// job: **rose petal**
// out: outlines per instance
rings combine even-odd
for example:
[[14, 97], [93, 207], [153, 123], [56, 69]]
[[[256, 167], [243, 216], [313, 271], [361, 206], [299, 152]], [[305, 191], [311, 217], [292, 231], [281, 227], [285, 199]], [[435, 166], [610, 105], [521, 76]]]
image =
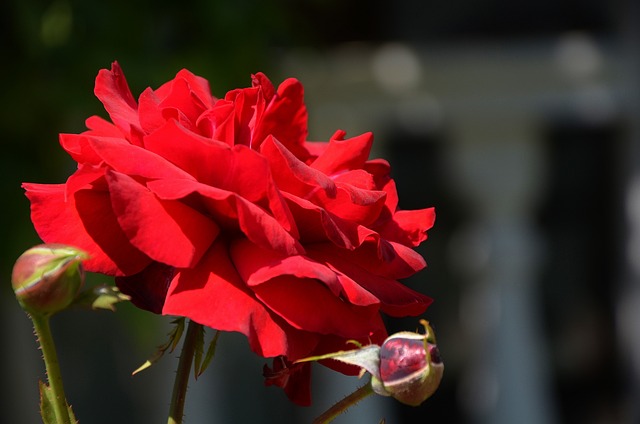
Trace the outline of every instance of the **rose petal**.
[[311, 243], [329, 240], [338, 246], [348, 249], [354, 249], [355, 245], [353, 240], [357, 240], [357, 231], [352, 226], [344, 225], [340, 219], [330, 214], [324, 209], [309, 201], [287, 193], [283, 193], [297, 225], [301, 232], [299, 237], [306, 243]]
[[122, 173], [133, 176], [138, 176], [151, 179], [164, 178], [192, 178], [189, 174], [178, 168], [165, 159], [143, 148], [129, 144], [126, 140], [114, 138], [100, 137], [89, 137], [89, 143], [94, 152], [111, 167], [115, 170]]
[[230, 249], [230, 255], [240, 275], [249, 286], [255, 286], [286, 274], [298, 278], [317, 280], [325, 285], [334, 296], [354, 305], [364, 306], [377, 305], [379, 302], [377, 298], [350, 279], [323, 264], [299, 255], [284, 257], [272, 251], [265, 250], [245, 239], [240, 239], [233, 242]]
[[230, 255], [242, 279], [250, 286], [255, 286], [282, 275], [289, 275], [301, 278], [310, 278], [320, 280], [333, 289], [336, 296], [340, 295], [336, 273], [321, 264], [299, 255], [291, 256], [284, 256], [273, 251], [263, 249], [246, 239], [239, 239], [232, 242], [230, 248]]
[[325, 262], [357, 282], [381, 301], [381, 311], [393, 316], [414, 316], [423, 313], [432, 301], [432, 299], [415, 291], [393, 279], [384, 277], [370, 272], [362, 267], [363, 263], [355, 263], [350, 256], [337, 254], [336, 249], [326, 244], [315, 244], [311, 246], [307, 246], [308, 256], [316, 260]]
[[119, 289], [125, 294], [131, 297], [131, 301], [136, 307], [161, 315], [170, 282], [175, 274], [175, 268], [167, 265], [156, 262], [153, 262], [139, 273], [130, 276], [122, 277], [116, 277], [115, 282]]
[[[309, 201], [284, 193], [295, 221], [302, 232], [301, 239], [307, 243], [324, 241], [329, 240], [338, 246], [348, 250], [353, 250], [367, 242], [373, 243], [378, 249], [374, 254], [376, 258], [383, 258], [385, 249], [389, 250], [388, 246], [384, 244], [381, 237], [377, 232], [362, 225], [357, 224], [330, 213], [323, 208]], [[396, 255], [392, 251], [390, 257]]]
[[271, 98], [261, 119], [257, 121], [253, 136], [254, 148], [258, 149], [260, 145], [267, 136], [272, 135], [299, 159], [304, 161], [310, 156], [304, 144], [307, 134], [307, 111], [304, 102], [302, 85], [298, 80], [291, 78], [282, 82], [278, 88], [277, 93]]
[[203, 136], [209, 137], [213, 140], [219, 141], [224, 143], [231, 147], [235, 145], [235, 117], [234, 112], [235, 110], [233, 102], [226, 100], [218, 100], [212, 108], [202, 114], [196, 123]]
[[23, 187], [31, 203], [31, 218], [40, 237], [47, 243], [61, 243], [75, 246], [90, 253], [91, 258], [83, 263], [88, 271], [112, 275], [124, 275], [138, 272], [150, 263], [150, 259], [131, 246], [119, 227], [111, 209], [108, 193], [102, 193], [80, 190], [77, 196], [65, 197], [65, 185], [24, 183]]
[[182, 199], [193, 194], [197, 194], [196, 198], [202, 203], [204, 208], [221, 227], [225, 227], [225, 231], [232, 232], [240, 230], [253, 242], [267, 249], [273, 249], [288, 255], [297, 254], [304, 252], [302, 245], [273, 217], [257, 206], [247, 201], [235, 193], [202, 184], [189, 180], [160, 180], [149, 182], [146, 186], [160, 198], [170, 200]]
[[215, 100], [211, 94], [209, 84], [207, 80], [194, 74], [186, 69], [183, 69], [178, 72], [170, 85], [166, 85], [168, 89], [165, 95], [160, 89], [159, 93], [164, 95], [161, 103], [162, 107], [170, 107], [181, 111], [195, 121], [202, 111], [209, 108], [213, 105]]
[[132, 244], [156, 261], [177, 267], [185, 267], [194, 266], [218, 235], [220, 229], [212, 220], [180, 202], [160, 199], [145, 187], [127, 175], [111, 171], [107, 173], [106, 178], [111, 195], [111, 203], [120, 225]]
[[304, 163], [312, 164], [314, 160], [320, 156], [327, 150], [329, 143], [322, 141], [306, 141], [304, 144], [305, 148], [309, 153], [310, 157]]
[[82, 134], [59, 134], [59, 141], [64, 150], [77, 162], [80, 164], [86, 164], [99, 165], [102, 160], [100, 156], [95, 153], [89, 142], [89, 139], [85, 132]]
[[408, 278], [426, 267], [426, 263], [423, 257], [413, 249], [398, 243], [392, 242], [380, 238], [366, 241], [360, 246], [352, 250], [339, 250], [326, 243], [318, 243], [313, 247], [317, 251], [323, 251], [343, 258], [347, 261], [373, 274], [380, 275], [387, 278], [396, 279]]
[[349, 170], [361, 169], [368, 158], [373, 142], [373, 137], [372, 133], [366, 133], [359, 136], [344, 140], [345, 131], [337, 131], [330, 140], [326, 148], [322, 153], [310, 166], [328, 175], [334, 175]]
[[226, 144], [208, 139], [184, 128], [173, 119], [165, 123], [153, 133], [144, 138], [145, 149], [189, 174], [198, 181], [204, 184], [219, 186], [224, 184], [224, 180], [230, 177], [225, 166], [230, 161], [232, 154], [230, 148]]
[[324, 191], [328, 197], [335, 197], [336, 193], [336, 188], [335, 183], [331, 179], [321, 172], [310, 167], [296, 157], [283, 145], [273, 137], [267, 137], [261, 146], [260, 152], [269, 160], [274, 178], [281, 190], [303, 198], [309, 198], [320, 190]]
[[292, 277], [288, 275], [283, 275], [253, 287], [256, 297], [284, 320], [295, 328], [320, 334], [331, 334], [346, 338], [361, 337], [369, 332], [372, 321], [378, 317], [378, 304], [366, 306], [352, 305], [335, 296], [323, 285], [313, 279]]
[[132, 133], [133, 128], [140, 129], [137, 110], [137, 104], [130, 90], [121, 68], [117, 62], [113, 62], [111, 70], [102, 69], [99, 73], [96, 79], [94, 92], [96, 96], [103, 104], [105, 108], [115, 125], [128, 135]]
[[314, 335], [293, 329], [281, 319], [274, 317], [264, 305], [256, 299], [241, 280], [229, 258], [225, 244], [221, 241], [216, 241], [195, 268], [179, 270], [171, 282], [163, 310], [163, 314], [169, 315], [186, 316], [201, 324], [223, 331], [235, 331], [246, 335], [253, 351], [262, 356], [267, 357], [282, 355], [297, 359], [309, 352], [317, 342]]
[[282, 197], [272, 178], [269, 163], [259, 153], [240, 145], [231, 149], [225, 144], [207, 139], [185, 129], [174, 121], [169, 121], [160, 129], [145, 139], [145, 146], [151, 151], [156, 153], [187, 172], [201, 183], [232, 192], [268, 210], [284, 229], [297, 238], [297, 228], [286, 203]]
[[391, 220], [387, 221], [383, 226], [378, 229], [381, 235], [386, 238], [408, 246], [416, 247], [427, 239], [427, 231], [432, 228], [435, 222], [435, 208], [425, 208], [427, 209], [415, 210], [397, 211]]
[[168, 120], [162, 115], [162, 110], [159, 105], [161, 100], [151, 88], [148, 88], [143, 91], [139, 97], [138, 110], [141, 127], [145, 134], [150, 134], [165, 123]]
[[283, 388], [288, 398], [295, 403], [301, 406], [309, 406], [311, 402], [310, 384], [311, 380], [311, 363], [303, 363], [293, 364], [285, 358], [280, 356], [273, 359], [273, 369], [265, 365], [263, 368], [263, 374], [265, 378], [265, 385], [268, 386], [274, 385]]
[[360, 189], [349, 184], [337, 184], [336, 196], [332, 197], [326, 196], [326, 193], [319, 191], [315, 192], [312, 201], [325, 209], [333, 215], [349, 222], [351, 226], [367, 226], [376, 221], [382, 209], [385, 205], [385, 201], [386, 193], [381, 191], [365, 190]]
[[85, 124], [89, 130], [85, 134], [99, 135], [103, 136], [112, 137], [123, 137], [126, 135], [112, 123], [98, 116], [92, 116], [86, 119]]
[[229, 91], [224, 98], [233, 104], [234, 108], [234, 136], [233, 145], [245, 145], [251, 148], [259, 148], [258, 140], [254, 140], [253, 135], [256, 124], [259, 120], [265, 108], [265, 102], [263, 94], [259, 88], [246, 88]]

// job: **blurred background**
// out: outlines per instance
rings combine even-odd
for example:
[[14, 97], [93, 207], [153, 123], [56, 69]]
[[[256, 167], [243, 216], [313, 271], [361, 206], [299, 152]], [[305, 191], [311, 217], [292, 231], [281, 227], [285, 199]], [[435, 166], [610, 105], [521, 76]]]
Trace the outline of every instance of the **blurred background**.
[[[381, 396], [367, 399], [335, 423], [424, 423], [640, 423], [640, 4], [634, 0], [445, 1], [234, 0], [108, 2], [7, 0], [0, 3], [0, 73], [1, 195], [5, 224], [1, 236], [0, 335], [1, 408], [4, 423], [39, 423], [37, 381], [45, 375], [28, 319], [15, 302], [9, 283], [12, 264], [25, 249], [39, 242], [29, 220], [29, 206], [20, 186], [21, 182], [63, 183], [76, 166], [57, 144], [58, 133], [84, 131], [84, 120], [92, 114], [106, 115], [92, 93], [96, 72], [118, 59], [136, 97], [146, 86], [157, 87], [184, 67], [208, 79], [216, 96], [250, 84], [250, 74], [262, 70], [277, 84], [290, 75], [305, 84], [311, 140], [326, 140], [338, 128], [352, 136], [372, 130], [376, 139], [374, 155], [390, 159], [403, 208], [437, 207], [437, 222], [421, 249], [430, 267], [406, 283], [436, 300], [424, 316], [434, 325], [446, 369], [440, 390], [420, 407], [412, 408]], [[130, 374], [164, 341], [170, 320], [123, 305], [115, 313], [74, 311], [55, 316], [53, 325], [69, 399], [81, 423], [165, 423], [177, 353], [168, 355], [152, 368], [132, 378]], [[263, 387], [261, 372], [264, 360], [251, 354], [242, 335], [223, 334], [212, 367], [191, 386], [186, 408], [188, 423], [305, 423], [356, 387], [358, 381], [315, 367], [312, 408], [290, 406], [281, 390]], [[418, 328], [418, 318], [388, 321], [390, 332]], [[92, 274], [89, 285], [103, 281]]]

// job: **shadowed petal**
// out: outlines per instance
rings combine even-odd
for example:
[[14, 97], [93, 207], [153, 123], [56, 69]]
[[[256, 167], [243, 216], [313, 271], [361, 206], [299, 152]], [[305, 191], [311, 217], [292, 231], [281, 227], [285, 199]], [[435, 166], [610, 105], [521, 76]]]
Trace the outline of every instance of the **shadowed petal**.
[[201, 257], [218, 235], [220, 229], [213, 221], [183, 203], [176, 201], [159, 199], [152, 192], [129, 176], [111, 171], [107, 173], [106, 178], [111, 194], [111, 203], [120, 225], [132, 244], [156, 261], [177, 267], [192, 267]]
[[223, 331], [235, 331], [246, 335], [253, 351], [262, 356], [267, 357], [282, 355], [297, 358], [308, 353], [316, 343], [316, 336], [293, 329], [283, 321], [274, 317], [266, 307], [254, 296], [241, 279], [229, 258], [225, 244], [218, 240], [209, 250], [196, 267], [179, 271], [171, 282], [163, 310], [164, 314], [171, 315], [186, 316], [201, 324]]

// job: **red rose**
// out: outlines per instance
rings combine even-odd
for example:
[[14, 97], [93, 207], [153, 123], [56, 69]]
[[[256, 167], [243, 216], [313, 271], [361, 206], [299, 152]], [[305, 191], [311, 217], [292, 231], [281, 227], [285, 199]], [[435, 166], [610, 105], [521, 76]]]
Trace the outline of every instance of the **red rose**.
[[[435, 217], [433, 209], [397, 211], [398, 198], [387, 161], [368, 159], [372, 141], [371, 133], [347, 139], [344, 132], [338, 130], [328, 142], [307, 142], [307, 116], [301, 83], [289, 78], [276, 89], [262, 73], [253, 76], [252, 87], [230, 91], [222, 100], [211, 96], [207, 81], [185, 70], [156, 90], [146, 89], [136, 102], [117, 63], [109, 70], [100, 70], [94, 90], [112, 121], [93, 116], [86, 121], [88, 132], [60, 135], [61, 145], [79, 165], [65, 184], [24, 184], [36, 230], [44, 242], [76, 245], [92, 256], [85, 264], [87, 270], [115, 276], [117, 284], [137, 306], [158, 313], [187, 317], [214, 329], [243, 332], [256, 353], [265, 357], [279, 357], [285, 363], [343, 348], [347, 339], [378, 343], [387, 337], [380, 312], [395, 316], [419, 315], [432, 300], [397, 282], [426, 267], [423, 258], [412, 249], [424, 241]], [[276, 383], [286, 388], [309, 386], [309, 366], [291, 378], [280, 378]], [[308, 390], [287, 390], [297, 403], [309, 403]]]

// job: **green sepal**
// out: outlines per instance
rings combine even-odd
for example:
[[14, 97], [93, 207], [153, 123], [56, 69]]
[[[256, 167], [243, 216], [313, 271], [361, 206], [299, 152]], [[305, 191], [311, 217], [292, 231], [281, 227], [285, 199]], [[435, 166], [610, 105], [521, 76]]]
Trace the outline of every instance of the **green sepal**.
[[340, 351], [312, 357], [305, 358], [295, 361], [295, 363], [332, 359], [349, 364], [358, 366], [372, 374], [372, 377], [379, 378], [379, 354], [380, 346], [371, 344], [357, 349], [346, 351]]
[[44, 424], [56, 424], [56, 419], [54, 409], [52, 405], [53, 401], [53, 394], [49, 386], [43, 382], [39, 380], [40, 402], [40, 411], [42, 419]]
[[194, 362], [193, 360], [194, 368], [194, 377], [196, 378], [200, 375], [199, 370], [202, 363], [203, 352], [204, 348], [204, 335], [205, 331], [203, 326], [199, 326], [194, 342]]
[[387, 391], [383, 383], [379, 378], [379, 377], [372, 376], [371, 381], [371, 386], [374, 392], [379, 395], [388, 397], [393, 395]]
[[[46, 383], [39, 381], [40, 401], [40, 411], [43, 422], [43, 424], [59, 424], [56, 419], [53, 404], [55, 401], [53, 391]], [[78, 424], [78, 423], [72, 410], [71, 406], [67, 405], [67, 409], [71, 424]]]
[[197, 361], [194, 368], [194, 374], [196, 379], [203, 374], [210, 364], [215, 354], [218, 339], [220, 335], [220, 331], [218, 329], [209, 343], [206, 354], [205, 354], [204, 358], [201, 363]]
[[145, 361], [142, 365], [132, 372], [132, 376], [148, 368], [161, 359], [167, 350], [171, 353], [177, 346], [183, 334], [185, 325], [185, 317], [180, 317], [173, 320], [172, 323], [174, 326], [168, 334], [169, 338], [167, 342], [159, 346], [151, 357]]
[[88, 307], [94, 310], [101, 309], [115, 311], [115, 305], [118, 303], [131, 300], [129, 296], [123, 293], [115, 286], [105, 284], [99, 285], [87, 290], [83, 291], [74, 302], [74, 306]]

